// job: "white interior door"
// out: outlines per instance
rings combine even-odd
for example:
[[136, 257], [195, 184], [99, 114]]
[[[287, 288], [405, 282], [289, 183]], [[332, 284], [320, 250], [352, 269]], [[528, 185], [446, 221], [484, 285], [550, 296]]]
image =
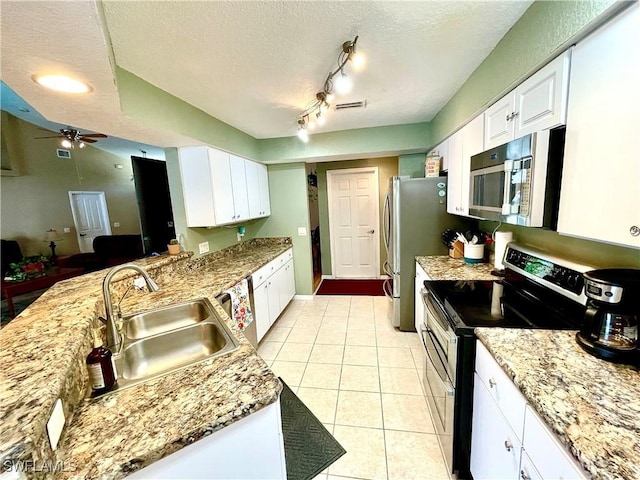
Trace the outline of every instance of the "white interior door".
[[83, 253], [93, 252], [93, 241], [95, 237], [103, 235], [111, 235], [110, 221], [107, 208], [105, 192], [70, 191], [69, 194], [71, 207], [80, 250]]
[[331, 245], [332, 273], [335, 278], [379, 278], [379, 205], [378, 172], [377, 167], [327, 171], [328, 187], [329, 221]]

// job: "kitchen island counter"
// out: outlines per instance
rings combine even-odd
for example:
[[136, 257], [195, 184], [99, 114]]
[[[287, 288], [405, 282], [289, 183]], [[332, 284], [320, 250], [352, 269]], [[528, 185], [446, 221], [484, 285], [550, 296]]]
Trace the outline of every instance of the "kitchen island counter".
[[637, 369], [600, 360], [584, 352], [575, 341], [575, 331], [528, 330], [493, 328], [476, 328], [476, 335], [488, 349], [502, 368], [510, 377], [532, 407], [546, 423], [565, 447], [594, 479], [610, 480], [615, 479], [640, 479], [640, 375]]
[[[291, 247], [290, 239], [266, 239], [254, 241], [195, 259], [186, 254], [144, 259], [136, 263], [145, 267], [161, 289], [153, 293], [130, 292], [122, 304], [122, 310], [125, 314], [203, 297], [208, 298], [239, 340], [239, 348], [231, 353], [190, 366], [151, 381], [86, 402], [87, 378], [84, 358], [91, 348], [91, 332], [99, 323], [96, 316], [104, 314], [101, 285], [107, 269], [58, 283], [2, 330], [0, 358], [2, 365], [0, 415], [3, 431], [0, 447], [1, 461], [54, 462], [65, 471], [45, 474], [30, 472], [28, 476], [64, 478], [121, 478], [245, 417], [278, 400], [282, 386], [279, 381], [215, 301], [217, 295]], [[56, 451], [49, 447], [45, 426], [57, 397], [62, 399], [67, 425]], [[114, 299], [120, 299], [130, 281], [115, 281], [112, 290]], [[125, 270], [122, 279], [134, 274]], [[46, 349], [41, 345], [46, 338]]]

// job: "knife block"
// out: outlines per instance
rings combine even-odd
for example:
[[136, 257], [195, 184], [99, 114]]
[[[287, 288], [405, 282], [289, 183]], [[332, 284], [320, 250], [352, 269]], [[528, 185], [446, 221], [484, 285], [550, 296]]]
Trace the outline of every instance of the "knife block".
[[464, 254], [464, 246], [462, 242], [458, 241], [456, 241], [451, 249], [449, 249], [449, 255], [451, 258], [458, 259], [463, 258]]

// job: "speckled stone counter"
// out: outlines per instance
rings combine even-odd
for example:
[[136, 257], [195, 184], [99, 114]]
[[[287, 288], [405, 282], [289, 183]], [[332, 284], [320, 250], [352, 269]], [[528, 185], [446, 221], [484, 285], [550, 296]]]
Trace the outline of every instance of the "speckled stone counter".
[[491, 328], [477, 328], [476, 334], [521, 391], [529, 403], [557, 436], [559, 440], [594, 479], [610, 480], [615, 479], [634, 480], [640, 478], [640, 373], [632, 367], [619, 365], [600, 360], [584, 352], [574, 340], [575, 331], [528, 330]]
[[446, 255], [444, 256], [417, 256], [416, 261], [433, 280], [495, 280], [499, 277], [494, 276], [490, 273], [493, 268], [493, 263], [487, 263], [471, 264], [465, 263], [463, 259], [454, 259]]
[[[241, 347], [227, 355], [188, 367], [155, 380], [126, 389], [90, 402], [85, 400], [88, 389], [84, 358], [91, 348], [91, 332], [99, 326], [98, 315], [103, 315], [102, 281], [108, 270], [102, 270], [58, 283], [0, 331], [0, 421], [3, 427], [0, 442], [0, 461], [15, 460], [42, 462], [63, 462], [68, 471], [55, 473], [55, 478], [121, 478], [256, 411], [278, 399], [282, 385], [241, 333], [236, 332]], [[215, 296], [292, 247], [289, 238], [255, 240], [195, 259], [189, 253], [145, 259], [135, 262], [146, 269], [161, 288], [155, 293], [129, 292], [121, 305], [124, 314], [154, 308], [194, 298], [208, 297], [231, 328], [236, 328], [215, 301]], [[67, 424], [57, 451], [51, 452], [45, 426], [57, 398], [62, 398]], [[135, 272], [124, 270], [112, 286], [113, 298], [120, 298]], [[30, 473], [29, 477], [53, 477], [51, 473]]]

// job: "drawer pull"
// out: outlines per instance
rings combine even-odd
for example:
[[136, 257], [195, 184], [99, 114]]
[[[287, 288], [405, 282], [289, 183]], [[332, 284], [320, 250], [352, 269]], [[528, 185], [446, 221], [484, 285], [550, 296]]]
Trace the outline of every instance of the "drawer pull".
[[505, 440], [504, 445], [505, 448], [507, 452], [511, 452], [511, 451], [513, 448], [513, 446], [509, 440]]
[[531, 480], [531, 478], [529, 474], [528, 474], [523, 470], [521, 470], [520, 475], [521, 479], [524, 480]]
[[490, 388], [494, 388], [497, 384], [494, 379], [490, 378], [488, 379], [490, 380], [488, 380]]

